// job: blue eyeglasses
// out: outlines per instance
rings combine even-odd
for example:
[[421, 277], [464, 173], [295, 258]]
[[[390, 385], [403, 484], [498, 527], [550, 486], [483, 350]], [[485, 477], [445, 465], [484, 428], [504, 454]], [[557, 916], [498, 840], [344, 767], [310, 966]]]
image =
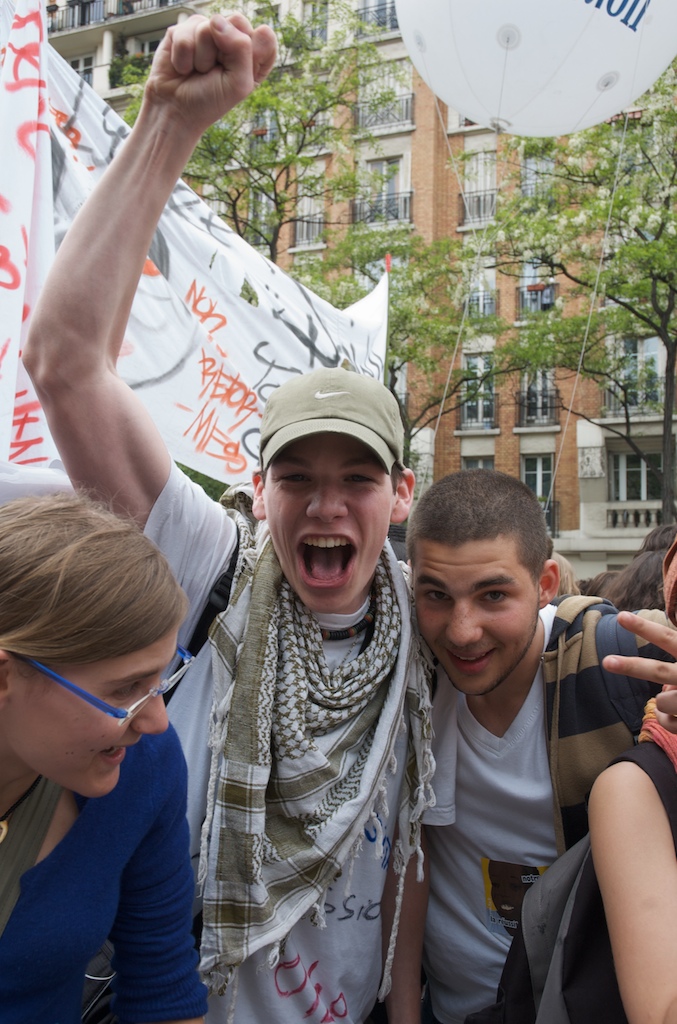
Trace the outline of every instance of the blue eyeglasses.
[[51, 669], [34, 659], [16, 654], [14, 656], [30, 665], [46, 676], [107, 715], [118, 720], [118, 724], [122, 726], [132, 718], [154, 697], [167, 693], [178, 683], [194, 660], [194, 656], [188, 651], [179, 645], [176, 652], [182, 663], [176, 671], [153, 687], [142, 697], [127, 708], [113, 706], [71, 682]]

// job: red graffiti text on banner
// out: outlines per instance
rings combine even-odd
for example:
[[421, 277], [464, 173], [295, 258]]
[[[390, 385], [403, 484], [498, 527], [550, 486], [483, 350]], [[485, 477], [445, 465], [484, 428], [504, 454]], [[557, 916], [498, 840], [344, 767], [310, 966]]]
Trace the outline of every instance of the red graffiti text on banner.
[[0, 349], [0, 379], [2, 379], [2, 365], [11, 343], [11, 338], [7, 338], [3, 345]]
[[204, 324], [208, 321], [214, 321], [215, 325], [208, 328], [212, 333], [226, 326], [227, 322], [226, 317], [222, 314], [216, 312], [216, 301], [213, 300], [206, 296], [206, 290], [203, 285], [197, 292], [197, 283], [194, 279], [189, 289], [185, 300], [201, 323]]
[[15, 263], [11, 260], [9, 250], [6, 246], [0, 245], [0, 287], [10, 290], [15, 290], [20, 287], [21, 279], [21, 275], [19, 270]]
[[233, 440], [220, 428], [218, 413], [206, 403], [183, 434], [195, 443], [196, 452], [205, 454], [223, 463], [225, 475], [232, 474], [239, 474], [245, 471], [247, 467], [247, 459], [241, 454], [240, 443]]
[[46, 89], [46, 81], [38, 77], [20, 77], [25, 64], [28, 65], [28, 73], [39, 73], [40, 43], [42, 39], [42, 23], [39, 11], [35, 10], [25, 17], [15, 16], [12, 28], [14, 32], [29, 26], [37, 28], [38, 40], [27, 43], [19, 47], [15, 47], [11, 41], [6, 48], [13, 53], [15, 58], [12, 67], [13, 80], [6, 83], [5, 87], [8, 91], [13, 92], [26, 88]]
[[222, 365], [213, 357], [207, 354], [203, 348], [200, 359], [201, 381], [200, 398], [215, 402], [233, 411], [236, 419], [232, 427], [239, 427], [253, 414], [257, 414], [258, 402], [256, 395], [241, 379], [239, 375], [235, 376], [226, 372]]
[[49, 133], [49, 125], [42, 119], [46, 105], [43, 96], [40, 96], [38, 102], [38, 115], [41, 120], [35, 121], [28, 121], [19, 126], [17, 130], [17, 139], [20, 146], [31, 159], [35, 159], [36, 155], [36, 149], [30, 137], [39, 131], [43, 131]]
[[40, 406], [37, 400], [25, 400], [29, 392], [25, 390], [17, 392], [13, 419], [13, 437], [10, 443], [10, 461], [26, 465], [49, 461], [46, 455], [25, 458], [26, 454], [44, 442], [44, 437], [40, 435], [29, 436], [36, 425], [40, 424]]

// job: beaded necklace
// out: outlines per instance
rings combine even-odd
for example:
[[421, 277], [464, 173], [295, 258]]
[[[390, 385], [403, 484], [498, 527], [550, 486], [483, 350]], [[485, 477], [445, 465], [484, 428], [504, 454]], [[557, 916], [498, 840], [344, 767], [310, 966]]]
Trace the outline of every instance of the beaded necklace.
[[357, 636], [370, 626], [374, 621], [376, 606], [376, 600], [374, 596], [370, 594], [370, 602], [368, 610], [364, 617], [358, 622], [352, 626], [343, 629], [333, 630], [321, 628], [321, 633], [323, 641], [335, 641], [342, 640]]

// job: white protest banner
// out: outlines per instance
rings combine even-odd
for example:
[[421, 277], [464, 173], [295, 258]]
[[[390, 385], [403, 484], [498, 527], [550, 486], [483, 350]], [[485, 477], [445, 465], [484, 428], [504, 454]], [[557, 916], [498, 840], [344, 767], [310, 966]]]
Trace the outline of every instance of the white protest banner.
[[[184, 183], [179, 181], [162, 216], [138, 290], [118, 365], [121, 374], [148, 407], [174, 458], [213, 477], [233, 482], [249, 479], [257, 461], [259, 420], [267, 395], [289, 377], [322, 366], [347, 365], [382, 380], [386, 349], [388, 285], [386, 275], [372, 293], [353, 307], [340, 311], [296, 282], [239, 237]], [[119, 117], [50, 46], [39, 76], [47, 83], [49, 135], [41, 130], [37, 134], [52, 146], [39, 149], [33, 169], [40, 172], [41, 201], [47, 193], [46, 178], [53, 182], [53, 235], [57, 246], [76, 213], [130, 130]], [[27, 185], [27, 174], [15, 171], [15, 153], [20, 141], [5, 128], [22, 117], [9, 108], [17, 93], [8, 93], [2, 109], [3, 177], [0, 192], [0, 240], [17, 230], [15, 210]], [[24, 431], [24, 452], [16, 448], [17, 439], [7, 429], [17, 416], [0, 419], [0, 459], [48, 463], [55, 453], [41, 422], [30, 436]], [[19, 19], [39, 20], [44, 35], [42, 7], [36, 0], [17, 0], [12, 35]], [[5, 1], [0, 29], [0, 47], [9, 36], [12, 4]], [[2, 329], [11, 351], [19, 352], [15, 326], [9, 338], [0, 306]], [[12, 259], [19, 264], [24, 254], [13, 242]], [[2, 394], [2, 409], [8, 409], [9, 394]], [[5, 71], [12, 41], [7, 41]]]
[[3, 3], [0, 13], [0, 52], [3, 56], [0, 72], [0, 135], [3, 155], [0, 161], [0, 457], [26, 464], [50, 461], [56, 452], [31, 384], [20, 360], [21, 349], [40, 288], [54, 255], [51, 166], [46, 75], [49, 48], [43, 14], [40, 5], [23, 1], [18, 3], [12, 22], [12, 3]]

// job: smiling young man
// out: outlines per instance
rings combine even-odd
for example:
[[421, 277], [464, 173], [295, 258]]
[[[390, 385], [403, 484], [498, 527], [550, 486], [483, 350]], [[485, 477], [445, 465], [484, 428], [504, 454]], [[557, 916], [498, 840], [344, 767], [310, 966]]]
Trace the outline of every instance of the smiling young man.
[[[166, 554], [191, 603], [179, 640], [186, 645], [216, 583], [237, 552], [229, 601], [168, 707], [189, 765], [188, 815], [204, 920], [201, 942], [202, 967], [211, 989], [209, 1022], [300, 1024], [334, 1020], [362, 1024], [374, 1004], [382, 975], [382, 940], [388, 948], [397, 899], [402, 903], [405, 868], [417, 866], [421, 815], [432, 794], [427, 676], [416, 650], [407, 582], [386, 541], [389, 525], [405, 521], [412, 503], [414, 476], [402, 464], [403, 432], [397, 402], [381, 382], [335, 367], [292, 378], [269, 397], [261, 423], [260, 466], [252, 498], [237, 489], [216, 504], [177, 469], [145, 409], [114, 370], [134, 294], [159, 216], [200, 134], [236, 104], [272, 66], [276, 47], [269, 28], [252, 28], [241, 15], [194, 17], [171, 29], [156, 53], [137, 124], [62, 242], [33, 321], [24, 355], [70, 478], [136, 521]], [[415, 1024], [419, 1000], [396, 998], [396, 989], [416, 964], [394, 962], [391, 1024]]]
[[[617, 626], [614, 607], [593, 597], [555, 599], [559, 578], [539, 501], [523, 483], [498, 471], [476, 470], [448, 475], [425, 492], [409, 522], [407, 544], [413, 571], [418, 625], [437, 662], [437, 684], [433, 709], [436, 806], [425, 813], [430, 893], [424, 941], [424, 965], [428, 981], [424, 1014], [426, 1023], [459, 1024], [493, 1003], [505, 958], [517, 925], [523, 892], [554, 859], [587, 831], [586, 799], [595, 779], [613, 757], [631, 746], [641, 724], [644, 701], [663, 683], [669, 655], [641, 638], [644, 618], [666, 624], [662, 612], [641, 612], [632, 633]], [[509, 928], [494, 898], [496, 863], [513, 884], [510, 906]], [[614, 671], [641, 675], [642, 680], [613, 675], [599, 664], [598, 644], [603, 655], [637, 653], [643, 660], [615, 657]], [[520, 878], [522, 893], [514, 892], [515, 878]], [[611, 637], [601, 640], [608, 623]]]

